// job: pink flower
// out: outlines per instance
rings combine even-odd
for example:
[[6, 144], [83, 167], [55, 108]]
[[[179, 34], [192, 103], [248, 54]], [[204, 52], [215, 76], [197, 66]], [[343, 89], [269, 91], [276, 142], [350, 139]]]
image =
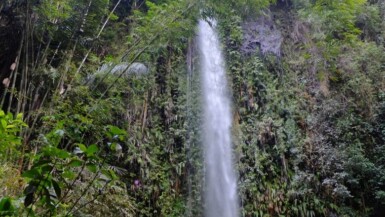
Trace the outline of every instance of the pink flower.
[[134, 186], [137, 188], [141, 187], [141, 184], [139, 180], [137, 178], [134, 182]]

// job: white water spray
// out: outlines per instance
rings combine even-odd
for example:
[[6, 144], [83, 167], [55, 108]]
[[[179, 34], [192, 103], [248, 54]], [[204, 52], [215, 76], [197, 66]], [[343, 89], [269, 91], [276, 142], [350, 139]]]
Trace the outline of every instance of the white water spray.
[[201, 67], [204, 102], [204, 117], [203, 140], [205, 148], [206, 175], [205, 206], [205, 213], [206, 217], [236, 217], [239, 215], [238, 210], [238, 204], [236, 178], [233, 168], [232, 158], [231, 137], [231, 127], [232, 123], [229, 94], [227, 88], [225, 67], [218, 36], [215, 29], [216, 25], [215, 21], [208, 22], [201, 20], [199, 23], [199, 45], [201, 57]]

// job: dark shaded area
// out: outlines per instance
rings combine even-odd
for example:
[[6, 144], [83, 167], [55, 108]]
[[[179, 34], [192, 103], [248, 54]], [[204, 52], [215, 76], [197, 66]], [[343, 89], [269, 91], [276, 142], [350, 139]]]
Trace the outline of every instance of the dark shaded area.
[[0, 12], [0, 76], [1, 82], [5, 78], [9, 76], [10, 72], [10, 67], [15, 60], [19, 48], [20, 40], [21, 34], [22, 36], [23, 24], [21, 18], [17, 13], [18, 9], [12, 6], [4, 7]]
[[[5, 79], [9, 79], [9, 84], [7, 85], [12, 85], [10, 76], [11, 74], [11, 67], [13, 63], [15, 63], [18, 51], [20, 46], [21, 38], [23, 30], [23, 17], [19, 13], [22, 9], [22, 5], [19, 1], [18, 5], [14, 2], [11, 3], [7, 2], [2, 2], [0, 5], [0, 68], [0, 93], [3, 98], [3, 94], [6, 88], [3, 82], [6, 83]], [[5, 108], [8, 106], [6, 101], [3, 108]]]

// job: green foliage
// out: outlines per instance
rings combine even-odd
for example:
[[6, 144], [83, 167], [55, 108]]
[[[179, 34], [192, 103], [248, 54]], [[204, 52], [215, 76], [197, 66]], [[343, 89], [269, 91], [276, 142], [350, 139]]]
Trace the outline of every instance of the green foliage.
[[[31, 22], [21, 24], [26, 34], [21, 40], [20, 66], [16, 74], [29, 79], [25, 84], [29, 88], [18, 87], [6, 93], [17, 99], [8, 103], [16, 114], [25, 102], [26, 121], [30, 124], [24, 142], [20, 136], [24, 125], [21, 115], [15, 116], [0, 111], [0, 186], [5, 186], [0, 192], [0, 215], [61, 216], [203, 216], [203, 207], [201, 195], [203, 175], [202, 151], [200, 145], [200, 103], [199, 72], [193, 67], [199, 62], [193, 44], [197, 18], [217, 18], [227, 63], [234, 104], [234, 119], [233, 134], [239, 178], [239, 190], [243, 216], [369, 216], [385, 197], [384, 188], [385, 141], [384, 64], [382, 6], [378, 2], [359, 0], [322, 0], [310, 1], [302, 0], [284, 1], [258, 0], [220, 1], [153, 0], [149, 1], [124, 1], [112, 12], [117, 0], [41, 0], [26, 4], [23, 0], [18, 3], [23, 18], [29, 16]], [[270, 8], [272, 19], [284, 36], [283, 51], [280, 57], [243, 54], [241, 50], [243, 39], [243, 22], [267, 11], [275, 2], [279, 5]], [[122, 62], [143, 62], [150, 69], [147, 75], [129, 75], [119, 79], [116, 75], [95, 75], [101, 63]], [[191, 64], [190, 71], [186, 72], [185, 61], [188, 51]]]
[[145, 12], [138, 10], [134, 11], [134, 14], [132, 18], [134, 20], [133, 27], [134, 28], [129, 37], [128, 42], [132, 49], [137, 49], [139, 52], [133, 52], [128, 54], [127, 59], [130, 60], [136, 57], [140, 52], [142, 60], [149, 61], [148, 56], [158, 53], [162, 50], [167, 49], [167, 46], [174, 46], [179, 49], [185, 47], [189, 37], [190, 37], [194, 34], [194, 30], [196, 11], [196, 5], [194, 2], [184, 1], [167, 1], [167, 3], [160, 3], [156, 4], [146, 0], [146, 5], [149, 9]]
[[19, 149], [22, 143], [22, 139], [19, 135], [23, 127], [28, 127], [23, 121], [23, 114], [18, 114], [15, 118], [11, 113], [5, 114], [4, 111], [0, 110], [0, 158], [4, 160], [12, 160], [12, 158], [18, 155]]
[[313, 24], [318, 26], [319, 39], [324, 39], [328, 41], [335, 39], [340, 40], [345, 40], [350, 42], [356, 40], [361, 31], [357, 28], [355, 24], [357, 19], [357, 15], [363, 10], [366, 0], [346, 0], [338, 1], [322, 0], [318, 0], [311, 6], [311, 10], [307, 9], [301, 11], [304, 16]]
[[57, 1], [42, 1], [37, 9], [40, 16], [47, 21], [48, 21], [52, 24], [60, 24], [65, 20], [72, 16], [71, 15], [70, 13], [74, 11], [72, 10], [71, 9], [71, 5], [69, 1], [55, 0]]
[[[373, 40], [373, 33], [362, 36], [356, 23], [365, 5], [363, 1], [356, 2], [348, 1], [317, 1], [313, 4], [296, 1], [294, 7], [307, 17], [306, 24], [293, 20], [298, 32], [293, 33], [302, 41], [291, 42], [292, 33], [286, 35], [285, 55], [281, 61], [281, 65], [271, 62], [271, 58], [249, 57], [243, 56], [240, 47], [242, 43], [241, 22], [236, 18], [229, 16], [221, 22], [223, 39], [226, 43], [226, 53], [233, 87], [234, 101], [236, 102], [234, 131], [240, 179], [239, 188], [243, 207], [242, 211], [245, 216], [324, 216], [337, 214], [343, 216], [369, 216], [378, 201], [374, 197], [381, 198], [383, 185], [383, 168], [376, 159], [384, 159], [377, 156], [371, 158], [374, 149], [381, 153], [383, 142], [378, 140], [378, 136], [383, 134], [375, 130], [376, 125], [373, 121], [378, 103], [377, 93], [384, 83], [382, 79], [377, 79], [383, 75], [383, 49], [372, 42], [360, 42], [358, 36]], [[296, 19], [280, 12], [273, 15], [284, 19]], [[285, 30], [292, 31], [289, 26], [280, 26]], [[314, 26], [310, 31], [309, 26]]]
[[260, 13], [261, 9], [268, 8], [271, 4], [275, 4], [276, 0], [237, 0], [239, 1], [233, 0], [226, 1], [214, 0], [207, 1], [200, 1], [201, 7], [199, 8], [203, 8], [203, 14], [212, 17], [210, 16], [220, 17], [225, 19], [230, 14], [236, 14], [243, 18], [249, 18], [255, 15]]
[[[48, 30], [50, 34], [64, 33], [68, 36], [76, 31], [81, 31], [79, 32], [90, 37], [94, 36], [97, 29], [101, 21], [100, 18], [106, 14], [108, 8], [109, 0], [82, 0], [78, 1], [68, 0], [56, 0], [52, 1], [48, 0], [43, 0], [35, 7], [35, 11], [40, 15], [39, 20], [38, 20], [42, 26], [38, 27], [44, 28], [49, 27], [45, 30]], [[67, 29], [63, 32], [63, 27], [64, 25]]]
[[9, 216], [13, 215], [13, 214], [15, 210], [15, 209], [12, 203], [12, 199], [7, 197], [5, 197], [0, 200], [0, 216]]
[[[181, 82], [185, 74], [183, 57], [187, 42], [194, 32], [197, 9], [190, 1], [148, 1], [143, 5], [135, 5], [137, 11], [123, 14], [118, 10], [118, 19], [114, 16], [101, 37], [96, 39], [96, 34], [105, 20], [108, 6], [104, 0], [83, 1], [43, 1], [33, 5], [37, 20], [34, 32], [41, 48], [31, 83], [44, 80], [45, 84], [35, 94], [47, 95], [38, 111], [30, 111], [33, 118], [30, 138], [27, 148], [29, 164], [23, 174], [28, 183], [24, 193], [25, 212], [39, 216], [50, 215], [106, 216], [117, 215], [121, 216], [144, 215], [182, 216], [185, 210], [184, 193], [185, 150], [183, 146], [184, 136], [184, 117], [178, 113], [185, 107], [178, 101], [183, 101]], [[110, 61], [117, 51], [124, 61], [142, 61], [157, 73], [142, 77], [130, 76], [124, 79], [111, 76], [104, 78], [96, 77], [97, 84], [83, 85], [85, 74], [94, 74], [105, 55], [105, 61]], [[85, 67], [76, 73], [77, 67], [89, 50], [89, 55], [85, 60]], [[129, 35], [127, 43], [121, 43], [125, 38]], [[125, 183], [116, 181], [119, 176]]]
[[[29, 182], [24, 191], [25, 198], [24, 201], [24, 206], [28, 208], [28, 212], [44, 214], [56, 215], [62, 213], [80, 212], [83, 207], [97, 200], [100, 195], [107, 194], [107, 189], [119, 184], [118, 177], [113, 169], [108, 166], [106, 156], [102, 156], [100, 148], [95, 144], [87, 146], [80, 143], [76, 144], [72, 152], [59, 148], [59, 145], [65, 137], [66, 129], [62, 129], [63, 125], [59, 124], [58, 126], [45, 136], [41, 136], [41, 149], [37, 155], [33, 158], [34, 163], [30, 170], [25, 171], [22, 176]], [[82, 181], [81, 180], [85, 179], [87, 185], [80, 189], [78, 194], [72, 193]], [[118, 127], [111, 127], [106, 135], [115, 135], [116, 132], [122, 132]], [[90, 194], [91, 191], [92, 198], [88, 198]], [[95, 188], [100, 190], [95, 192]], [[87, 197], [89, 201], [84, 201]]]

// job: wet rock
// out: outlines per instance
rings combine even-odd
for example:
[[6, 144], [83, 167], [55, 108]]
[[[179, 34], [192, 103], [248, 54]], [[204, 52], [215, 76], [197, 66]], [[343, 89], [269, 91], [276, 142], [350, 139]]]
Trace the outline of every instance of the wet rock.
[[103, 74], [104, 73], [110, 73], [110, 74], [119, 76], [123, 73], [122, 77], [126, 77], [132, 74], [139, 75], [147, 74], [149, 70], [148, 71], [148, 67], [145, 64], [137, 62], [135, 62], [130, 65], [127, 63], [120, 63], [115, 65], [111, 64], [105, 64], [99, 69], [99, 73]]
[[135, 62], [137, 63], [132, 63], [128, 69], [127, 72], [130, 74], [135, 74], [139, 75], [146, 74], [148, 73], [148, 69], [147, 66], [142, 63]]
[[130, 65], [127, 63], [121, 63], [117, 64], [109, 63], [103, 64], [95, 73], [95, 74], [88, 75], [86, 79], [84, 81], [85, 83], [90, 84], [94, 83], [95, 81], [98, 77], [113, 76], [119, 76], [123, 78], [127, 78], [131, 75], [135, 75], [140, 76], [149, 73], [149, 71], [148, 67], [144, 64], [139, 62], [135, 62]]

